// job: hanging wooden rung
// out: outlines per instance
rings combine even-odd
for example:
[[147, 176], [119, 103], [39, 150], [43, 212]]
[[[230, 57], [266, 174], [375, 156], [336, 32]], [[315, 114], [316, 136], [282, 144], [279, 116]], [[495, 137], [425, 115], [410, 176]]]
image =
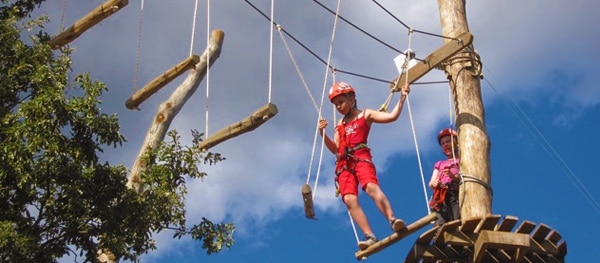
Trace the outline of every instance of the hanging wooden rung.
[[82, 34], [87, 30], [100, 22], [114, 13], [120, 10], [128, 4], [128, 0], [109, 0], [107, 1], [90, 12], [85, 16], [76, 22], [70, 27], [59, 34], [50, 40], [49, 44], [53, 49], [57, 49], [71, 42]]
[[269, 103], [256, 111], [250, 116], [240, 121], [222, 129], [217, 132], [200, 143], [201, 149], [206, 150], [213, 147], [218, 144], [226, 140], [247, 132], [251, 131], [255, 129], [270, 119], [278, 113], [278, 110], [275, 104]]
[[136, 92], [129, 98], [127, 100], [125, 104], [128, 109], [139, 109], [139, 105], [148, 98], [184, 72], [194, 67], [198, 63], [200, 62], [200, 57], [197, 55], [192, 55], [146, 84], [145, 86]]
[[399, 76], [390, 83], [391, 92], [398, 92], [406, 82], [413, 83], [437, 66], [473, 42], [473, 35], [469, 32], [465, 32], [457, 37], [457, 40], [448, 42], [436, 50], [425, 58], [424, 61], [418, 63]]
[[355, 253], [356, 258], [359, 260], [365, 260], [369, 256], [374, 254], [386, 248], [402, 239], [407, 236], [430, 224], [433, 221], [437, 219], [436, 213], [431, 213], [426, 216], [409, 225], [403, 230], [399, 232], [395, 232], [389, 236], [379, 241], [363, 250], [360, 250]]
[[311, 188], [309, 184], [304, 184], [302, 187], [302, 193], [304, 205], [305, 216], [310, 219], [315, 219], [315, 214], [314, 210], [313, 197]]

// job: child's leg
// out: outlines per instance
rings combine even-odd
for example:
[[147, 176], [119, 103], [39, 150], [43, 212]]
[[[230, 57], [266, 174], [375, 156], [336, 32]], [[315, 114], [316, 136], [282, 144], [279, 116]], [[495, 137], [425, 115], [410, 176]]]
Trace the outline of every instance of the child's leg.
[[390, 203], [388, 199], [379, 186], [375, 183], [368, 183], [365, 188], [365, 192], [371, 197], [380, 211], [388, 221], [396, 217], [395, 216]]
[[343, 196], [343, 200], [346, 205], [349, 212], [352, 218], [364, 235], [367, 236], [367, 235], [374, 236], [374, 235], [367, 218], [364, 212], [360, 206], [357, 196], [352, 194], [348, 194]]

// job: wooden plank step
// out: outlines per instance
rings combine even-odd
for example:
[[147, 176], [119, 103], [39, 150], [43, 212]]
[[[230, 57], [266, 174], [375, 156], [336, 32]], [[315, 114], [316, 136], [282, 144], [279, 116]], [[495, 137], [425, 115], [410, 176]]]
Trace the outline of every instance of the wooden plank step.
[[444, 233], [447, 231], [457, 230], [460, 226], [462, 221], [458, 220], [453, 220], [453, 221], [445, 223], [446, 224], [441, 225], [438, 232], [436, 236], [433, 240], [433, 244], [440, 246], [444, 245], [446, 243], [444, 237]]
[[459, 230], [465, 233], [468, 233], [473, 232], [478, 225], [481, 220], [481, 218], [472, 218], [465, 220], [462, 224]]
[[521, 225], [514, 231], [517, 233], [521, 233], [530, 234], [536, 226], [536, 224], [530, 221], [524, 220], [526, 221], [522, 221]]
[[502, 217], [499, 215], [487, 215], [482, 219], [473, 232], [475, 233], [479, 233], [483, 230], [493, 230], [500, 219]]
[[508, 232], [512, 231], [512, 230], [517, 223], [518, 221], [518, 217], [508, 215], [504, 217], [500, 224], [497, 225], [494, 230], [497, 231], [501, 231]]
[[374, 254], [386, 248], [402, 239], [407, 236], [428, 225], [437, 218], [436, 213], [431, 213], [426, 216], [420, 219], [409, 225], [403, 230], [399, 232], [394, 232], [389, 236], [383, 239], [363, 250], [358, 251], [354, 254], [358, 260], [365, 260], [369, 256]]
[[540, 241], [544, 240], [551, 231], [551, 228], [546, 225], [542, 223], [540, 224], [539, 224], [537, 228], [533, 233], [531, 236], [532, 236], [532, 238], [539, 242]]

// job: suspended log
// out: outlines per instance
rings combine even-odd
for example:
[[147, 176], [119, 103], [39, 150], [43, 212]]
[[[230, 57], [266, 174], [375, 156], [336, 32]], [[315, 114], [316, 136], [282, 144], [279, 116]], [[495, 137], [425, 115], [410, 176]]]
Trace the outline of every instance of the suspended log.
[[457, 53], [464, 48], [472, 43], [473, 39], [473, 34], [466, 32], [457, 37], [457, 40], [451, 41], [445, 44], [426, 57], [423, 61], [421, 61], [409, 69], [391, 82], [390, 87], [392, 92], [397, 92], [401, 90], [402, 85], [408, 81], [408, 83], [413, 83], [415, 82], [438, 65]]
[[76, 22], [70, 27], [56, 36], [50, 40], [49, 44], [53, 49], [57, 49], [71, 42], [82, 34], [87, 30], [93, 26], [99, 23], [106, 18], [120, 10], [128, 4], [128, 0], [109, 0], [107, 1], [90, 12], [85, 16]]
[[200, 57], [197, 55], [192, 55], [176, 65], [154, 79], [148, 83], [142, 88], [136, 92], [129, 98], [127, 100], [125, 104], [128, 109], [139, 109], [139, 105], [152, 95], [162, 88], [170, 82], [188, 70], [195, 67], [196, 64], [200, 61]]
[[304, 184], [302, 187], [302, 192], [303, 200], [304, 204], [305, 216], [310, 219], [315, 219], [314, 205], [313, 202], [312, 192], [311, 188], [309, 184]]
[[200, 143], [200, 147], [204, 150], [207, 150], [224, 141], [255, 129], [270, 119], [278, 113], [276, 105], [271, 103], [270, 102], [256, 111], [250, 116], [240, 121], [222, 129], [217, 132]]
[[395, 232], [389, 236], [379, 241], [365, 249], [356, 252], [355, 255], [358, 260], [365, 260], [369, 256], [374, 254], [386, 248], [402, 239], [407, 236], [430, 224], [433, 221], [437, 219], [436, 213], [431, 213], [426, 216], [409, 225], [403, 230], [399, 232]]

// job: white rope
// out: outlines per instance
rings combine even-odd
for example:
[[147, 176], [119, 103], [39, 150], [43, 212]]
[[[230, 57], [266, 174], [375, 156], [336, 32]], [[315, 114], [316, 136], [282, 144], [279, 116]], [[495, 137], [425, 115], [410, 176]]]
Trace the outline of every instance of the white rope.
[[[406, 100], [409, 117], [416, 153], [419, 166], [420, 173], [422, 184], [423, 191], [424, 195], [425, 205], [427, 213], [430, 211], [429, 206], [428, 196], [425, 177], [424, 175], [422, 163], [421, 159], [420, 154], [416, 132], [410, 101], [407, 94]], [[407, 52], [405, 59], [402, 70], [404, 71], [406, 75], [404, 84], [408, 86], [408, 77], [409, 71], [407, 67], [409, 62], [410, 58], [409, 54]], [[409, 29], [409, 37], [408, 50], [411, 52], [412, 35], [413, 31], [412, 29]]]
[[[340, 6], [341, 4], [341, 0], [338, 0], [332, 33], [329, 48], [327, 61], [326, 66], [324, 79], [321, 100], [319, 108], [322, 110], [326, 91], [330, 63], [333, 50], [333, 46], [335, 38], [335, 32], [336, 32]], [[317, 124], [315, 131], [313, 142], [313, 146], [309, 168], [307, 182], [310, 180], [311, 170], [314, 158], [314, 154], [316, 146], [317, 139], [319, 136], [319, 129]], [[314, 184], [316, 190], [318, 182], [319, 175], [317, 172], [316, 178]], [[323, 136], [321, 148], [323, 148], [324, 142], [325, 142], [324, 137], [325, 133]], [[320, 109], [318, 119], [320, 119], [322, 115]], [[313, 191], [313, 201], [316, 194], [316, 191]], [[320, 158], [322, 161], [322, 153]], [[319, 166], [318, 173], [320, 170]], [[321, 153], [323, 152], [321, 149]]]
[[272, 83], [273, 53], [273, 47], [274, 23], [274, 0], [272, 0], [271, 3], [271, 12], [269, 24], [270, 30], [270, 38], [269, 69], [269, 75], [268, 96], [268, 101], [270, 104], [271, 100], [272, 88]]
[[[208, 138], [209, 130], [209, 111], [210, 79], [210, 52], [207, 52], [207, 62], [206, 69], [207, 67], [206, 78], [206, 86], [205, 107], [205, 138]], [[210, 44], [210, 0], [207, 0], [207, 19], [206, 42], [207, 48]], [[196, 0], [196, 5], [198, 1]]]
[[278, 31], [284, 45], [300, 78], [304, 87], [308, 94], [317, 112], [319, 112], [319, 117], [320, 115], [320, 110], [306, 82], [304, 77], [294, 56], [290, 49], [288, 44], [283, 35], [281, 25], [277, 24], [276, 27]]
[[139, 20], [138, 23], [138, 33], [137, 40], [135, 69], [134, 68], [133, 91], [137, 91], [138, 87], [139, 76], [139, 72], [141, 67], [141, 54], [142, 34], [143, 30], [144, 10], [144, 0], [141, 1]]
[[191, 56], [193, 53], [193, 48], [195, 32], [196, 20], [197, 16], [198, 0], [195, 1], [193, 16], [192, 23], [192, 28], [190, 46], [190, 50], [189, 55]]
[[409, 115], [413, 137], [414, 142], [418, 161], [422, 184], [424, 195], [426, 210], [428, 214], [429, 212], [429, 206], [427, 190], [425, 180], [422, 164], [419, 150], [418, 141], [416, 135], [415, 127], [409, 98], [407, 97], [406, 99], [407, 107]]
[[[67, 0], [63, 0], [62, 5], [61, 17], [60, 22], [60, 26], [59, 31], [62, 32], [64, 31], [64, 22], [66, 14], [67, 6]], [[143, 3], [143, 0], [142, 1]]]

